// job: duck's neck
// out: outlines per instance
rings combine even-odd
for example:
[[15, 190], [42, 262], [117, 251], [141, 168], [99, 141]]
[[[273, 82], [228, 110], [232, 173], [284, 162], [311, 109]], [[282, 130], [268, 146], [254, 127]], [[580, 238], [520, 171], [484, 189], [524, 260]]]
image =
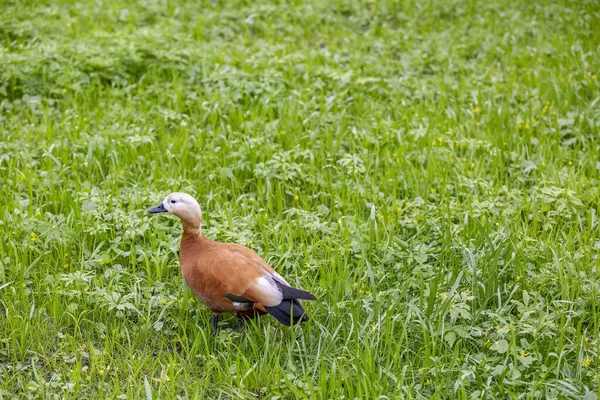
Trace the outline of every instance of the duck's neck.
[[182, 221], [183, 223], [183, 238], [186, 239], [193, 239], [200, 238], [202, 237], [201, 228], [201, 220], [199, 219], [196, 221]]
[[204, 250], [208, 240], [202, 236], [200, 224], [192, 224], [184, 223], [184, 230], [180, 241], [179, 250], [180, 267], [183, 274], [187, 279], [188, 274], [193, 273], [193, 271], [200, 255]]

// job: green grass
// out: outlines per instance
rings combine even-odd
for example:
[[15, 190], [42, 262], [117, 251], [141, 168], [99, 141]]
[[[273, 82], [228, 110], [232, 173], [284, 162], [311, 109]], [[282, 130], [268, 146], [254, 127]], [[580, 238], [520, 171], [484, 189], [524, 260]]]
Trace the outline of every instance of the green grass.
[[[0, 17], [0, 398], [311, 398], [330, 399], [379, 398], [595, 398], [600, 381], [600, 236], [598, 227], [600, 152], [600, 4], [596, 1], [320, 1], [120, 1], [3, 1]], [[312, 321], [290, 330], [269, 317], [254, 321], [240, 332], [230, 332], [228, 317], [219, 335], [211, 337], [210, 312], [194, 301], [182, 282], [176, 257], [181, 224], [174, 218], [148, 216], [145, 211], [173, 191], [189, 191], [204, 209], [203, 233], [212, 239], [242, 243], [256, 250], [293, 284], [317, 294], [319, 302], [305, 302]]]

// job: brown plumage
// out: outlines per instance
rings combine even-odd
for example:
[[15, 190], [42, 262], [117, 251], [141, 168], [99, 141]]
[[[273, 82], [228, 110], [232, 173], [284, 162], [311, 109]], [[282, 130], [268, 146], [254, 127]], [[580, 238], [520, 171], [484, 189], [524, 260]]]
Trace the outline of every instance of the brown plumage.
[[160, 205], [149, 210], [150, 213], [169, 212], [179, 217], [182, 221], [184, 229], [180, 245], [180, 266], [182, 274], [189, 288], [213, 313], [213, 329], [217, 329], [218, 315], [224, 311], [244, 319], [260, 314], [268, 313], [287, 326], [309, 320], [298, 299], [316, 300], [314, 296], [308, 292], [293, 288], [256, 253], [248, 248], [238, 244], [215, 242], [201, 235], [201, 212], [200, 207], [194, 198], [184, 193], [171, 193]]

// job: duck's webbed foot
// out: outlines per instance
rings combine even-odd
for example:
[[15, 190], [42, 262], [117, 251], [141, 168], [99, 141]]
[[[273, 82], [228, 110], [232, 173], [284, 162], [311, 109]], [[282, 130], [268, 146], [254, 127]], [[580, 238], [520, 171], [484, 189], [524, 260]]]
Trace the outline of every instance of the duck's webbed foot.
[[235, 332], [237, 332], [241, 330], [245, 325], [245, 323], [247, 318], [241, 318], [239, 323], [236, 325], [232, 327], [232, 331]]

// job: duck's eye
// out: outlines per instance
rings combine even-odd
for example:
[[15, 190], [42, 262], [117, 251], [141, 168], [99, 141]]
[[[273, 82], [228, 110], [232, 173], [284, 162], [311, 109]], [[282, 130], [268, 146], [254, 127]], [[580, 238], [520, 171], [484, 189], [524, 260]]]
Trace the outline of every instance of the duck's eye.
[[170, 202], [173, 204], [177, 203], [176, 202], [176, 200], [171, 200]]

